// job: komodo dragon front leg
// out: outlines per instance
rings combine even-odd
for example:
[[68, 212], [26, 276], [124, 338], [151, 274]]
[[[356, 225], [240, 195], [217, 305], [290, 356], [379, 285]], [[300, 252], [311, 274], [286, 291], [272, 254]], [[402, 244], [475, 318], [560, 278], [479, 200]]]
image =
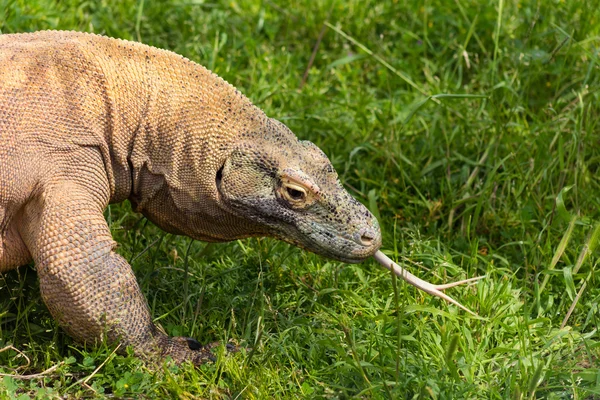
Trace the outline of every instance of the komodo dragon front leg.
[[147, 303], [141, 292], [131, 268], [124, 258], [113, 251], [115, 243], [112, 239], [97, 198], [91, 195], [76, 184], [69, 182], [62, 182], [46, 189], [26, 206], [21, 227], [21, 233], [35, 261], [40, 281], [41, 294], [52, 315], [71, 336], [82, 343], [94, 343], [106, 338], [110, 342], [132, 347], [136, 353], [150, 357], [158, 355], [170, 356], [177, 362], [188, 360], [198, 364], [212, 357], [208, 345], [205, 349], [187, 338], [170, 338], [152, 322]]

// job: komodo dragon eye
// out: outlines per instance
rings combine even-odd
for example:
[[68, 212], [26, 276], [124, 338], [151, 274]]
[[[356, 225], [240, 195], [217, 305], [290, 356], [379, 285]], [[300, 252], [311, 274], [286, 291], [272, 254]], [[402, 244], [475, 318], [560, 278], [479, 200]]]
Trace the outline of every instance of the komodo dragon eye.
[[304, 201], [306, 197], [306, 193], [304, 189], [299, 187], [296, 187], [288, 186], [284, 189], [286, 189], [286, 199], [293, 202], [299, 202]]
[[281, 181], [281, 185], [278, 190], [279, 196], [289, 204], [293, 208], [303, 208], [308, 206], [313, 203], [318, 195], [318, 187], [315, 185], [299, 177], [284, 176]]

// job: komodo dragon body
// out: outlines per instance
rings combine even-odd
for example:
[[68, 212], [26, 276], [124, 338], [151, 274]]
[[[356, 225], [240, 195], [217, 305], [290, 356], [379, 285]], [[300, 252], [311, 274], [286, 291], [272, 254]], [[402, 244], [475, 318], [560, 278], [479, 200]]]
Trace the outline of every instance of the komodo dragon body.
[[167, 232], [186, 235], [199, 240], [218, 242], [254, 236], [273, 236], [329, 257], [356, 263], [373, 254], [381, 244], [380, 228], [371, 213], [344, 190], [325, 154], [310, 142], [299, 141], [285, 125], [268, 117], [232, 86], [203, 67], [175, 53], [132, 42], [77, 32], [46, 31], [29, 34], [0, 35], [0, 272], [34, 261], [39, 278], [42, 296], [52, 314], [72, 337], [81, 342], [95, 342], [106, 334], [109, 340], [132, 346], [139, 355], [158, 351], [177, 360], [203, 361], [209, 351], [177, 338], [170, 338], [153, 324], [147, 305], [128, 263], [118, 254], [102, 213], [107, 205], [129, 199], [136, 209]]
[[[132, 42], [77, 32], [46, 31], [29, 34], [0, 35], [0, 273], [34, 261], [39, 278], [42, 296], [55, 320], [77, 341], [91, 343], [105, 339], [132, 347], [138, 356], [171, 356], [174, 360], [200, 363], [211, 356], [210, 346], [203, 347], [188, 338], [170, 338], [153, 321], [129, 264], [117, 252], [102, 211], [110, 204], [129, 199], [136, 209], [167, 232], [186, 235], [199, 240], [219, 242], [254, 236], [273, 236], [317, 253], [346, 262], [359, 262], [372, 255], [389, 268], [394, 266], [378, 250], [382, 239], [376, 218], [344, 190], [328, 158], [312, 143], [298, 140], [286, 126], [264, 114], [232, 86], [203, 67], [175, 53]], [[441, 298], [440, 290], [453, 285], [433, 286], [403, 271], [401, 277]]]

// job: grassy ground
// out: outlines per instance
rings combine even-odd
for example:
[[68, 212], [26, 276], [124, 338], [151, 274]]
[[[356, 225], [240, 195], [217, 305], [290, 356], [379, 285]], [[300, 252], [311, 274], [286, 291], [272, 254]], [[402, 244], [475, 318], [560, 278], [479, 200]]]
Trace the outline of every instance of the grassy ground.
[[[284, 121], [300, 137], [317, 143], [330, 157], [347, 188], [378, 215], [384, 232], [384, 250], [416, 274], [435, 283], [486, 274], [487, 279], [470, 288], [452, 289], [449, 293], [481, 316], [477, 319], [395, 280], [372, 261], [355, 266], [327, 260], [273, 240], [255, 239], [211, 246], [166, 234], [131, 211], [128, 204], [110, 206], [106, 214], [122, 254], [130, 260], [155, 317], [171, 334], [193, 336], [203, 342], [235, 340], [253, 349], [224, 357], [198, 369], [187, 366], [150, 370], [133, 357], [115, 355], [114, 348], [86, 349], [77, 346], [54, 323], [41, 300], [33, 266], [0, 276], [0, 350], [1, 374], [44, 374], [31, 380], [0, 376], [0, 397], [100, 397], [321, 398], [600, 398], [600, 308], [600, 277], [595, 274], [600, 233], [600, 93], [600, 12], [597, 0], [480, 1], [471, 0], [381, 1], [363, 0], [320, 2], [306, 0], [276, 1], [110, 1], [0, 0], [0, 30], [4, 33], [52, 29], [75, 29], [135, 40], [176, 51], [212, 69], [239, 88], [270, 115]], [[324, 35], [304, 82], [303, 76], [321, 31]]]

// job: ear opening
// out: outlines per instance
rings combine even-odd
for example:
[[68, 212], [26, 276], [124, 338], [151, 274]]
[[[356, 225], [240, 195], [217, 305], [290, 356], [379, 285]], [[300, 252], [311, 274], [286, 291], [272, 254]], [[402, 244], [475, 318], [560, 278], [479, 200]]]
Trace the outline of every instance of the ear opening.
[[217, 188], [221, 189], [220, 188], [220, 187], [222, 180], [223, 170], [225, 165], [224, 163], [219, 169], [216, 174], [216, 175], [215, 179]]

